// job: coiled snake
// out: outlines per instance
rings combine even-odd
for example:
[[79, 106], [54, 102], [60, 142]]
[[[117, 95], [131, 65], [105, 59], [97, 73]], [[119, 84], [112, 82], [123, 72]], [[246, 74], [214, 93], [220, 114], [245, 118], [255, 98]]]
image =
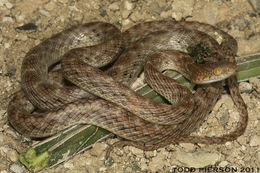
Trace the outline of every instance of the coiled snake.
[[[113, 25], [101, 22], [94, 22], [73, 27], [55, 35], [30, 50], [24, 58], [21, 75], [22, 81], [22, 90], [16, 93], [8, 107], [8, 118], [13, 127], [22, 134], [32, 137], [42, 137], [49, 136], [63, 129], [75, 124], [82, 123], [92, 124], [106, 129], [127, 140], [118, 143], [115, 145], [131, 145], [146, 150], [152, 150], [176, 142], [207, 143], [205, 144], [222, 143], [232, 140], [243, 134], [247, 125], [247, 108], [240, 95], [235, 74], [236, 68], [234, 56], [236, 55], [237, 47], [236, 40], [225, 32], [210, 25], [197, 22], [178, 22], [169, 20], [146, 22], [134, 26], [122, 33]], [[215, 104], [223, 89], [222, 82], [227, 78], [231, 95], [241, 114], [241, 119], [235, 131], [219, 137], [201, 137], [189, 136], [202, 122]], [[137, 94], [129, 88], [144, 69], [146, 80], [155, 90], [169, 101], [172, 105], [159, 104]], [[204, 64], [197, 64], [185, 53], [187, 48], [202, 42], [215, 52]], [[162, 70], [173, 68], [195, 83], [199, 84], [194, 95], [185, 87], [161, 74]], [[48, 78], [48, 69], [61, 60], [62, 72], [65, 78], [75, 85], [64, 85]], [[222, 41], [219, 45], [214, 38], [217, 34], [221, 36]], [[110, 62], [114, 62], [111, 67], [107, 68]], [[32, 112], [36, 108], [41, 112]], [[106, 71], [101, 71], [100, 67]]]

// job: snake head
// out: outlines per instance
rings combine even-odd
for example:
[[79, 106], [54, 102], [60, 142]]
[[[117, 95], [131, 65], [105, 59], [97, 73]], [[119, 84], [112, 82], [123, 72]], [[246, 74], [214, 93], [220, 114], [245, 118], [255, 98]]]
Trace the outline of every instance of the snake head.
[[220, 81], [226, 79], [231, 76], [235, 74], [236, 74], [237, 66], [233, 63], [229, 62], [225, 60], [221, 60], [223, 61], [215, 62], [207, 62], [203, 64], [197, 64], [192, 74], [191, 81], [196, 84], [206, 84]]

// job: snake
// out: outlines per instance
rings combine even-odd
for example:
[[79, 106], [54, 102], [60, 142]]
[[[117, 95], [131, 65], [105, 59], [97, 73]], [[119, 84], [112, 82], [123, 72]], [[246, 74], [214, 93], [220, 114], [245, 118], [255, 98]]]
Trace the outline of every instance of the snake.
[[[30, 50], [24, 58], [21, 70], [21, 90], [17, 92], [9, 103], [7, 112], [10, 124], [19, 132], [26, 136], [39, 138], [53, 135], [64, 129], [76, 124], [92, 124], [107, 130], [126, 140], [115, 143], [115, 146], [130, 145], [146, 150], [153, 150], [167, 145], [171, 143], [184, 142], [192, 143], [219, 144], [234, 140], [243, 134], [246, 128], [248, 119], [247, 107], [240, 94], [237, 83], [235, 58], [237, 50], [237, 41], [227, 33], [211, 25], [194, 21], [160, 20], [162, 21], [151, 21], [138, 24], [122, 32], [113, 25], [105, 22], [95, 22], [74, 26], [59, 33], [44, 41]], [[231, 96], [240, 113], [240, 120], [236, 129], [228, 134], [217, 137], [195, 136], [189, 134], [197, 129], [212, 109], [223, 90], [223, 81], [227, 79]], [[162, 104], [156, 103], [138, 94], [131, 89], [133, 83], [140, 75], [144, 69], [145, 79], [156, 91], [167, 99], [172, 104]], [[214, 54], [204, 64], [199, 64], [190, 58], [186, 51], [187, 47], [202, 43], [214, 50]], [[198, 84], [195, 94], [185, 87], [174, 80], [165, 76], [160, 72], [172, 68], [181, 73], [194, 83]], [[54, 65], [61, 62], [62, 77], [59, 77], [61, 82], [54, 81], [48, 73]], [[220, 44], [214, 38], [216, 33], [221, 36], [222, 40]]]

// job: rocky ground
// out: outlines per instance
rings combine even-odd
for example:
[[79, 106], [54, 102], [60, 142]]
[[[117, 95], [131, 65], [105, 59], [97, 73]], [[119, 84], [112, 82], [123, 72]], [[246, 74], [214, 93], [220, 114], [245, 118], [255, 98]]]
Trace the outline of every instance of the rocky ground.
[[[137, 0], [95, 0], [91, 1], [81, 0], [23, 0], [0, 0], [0, 82], [1, 87], [0, 106], [0, 173], [14, 172], [19, 173], [28, 171], [18, 162], [18, 153], [24, 151], [28, 143], [8, 125], [6, 109], [12, 94], [20, 89], [20, 69], [22, 60], [28, 50], [50, 36], [74, 24], [96, 21], [104, 21], [112, 23], [123, 30], [137, 23], [149, 20], [156, 20], [168, 18], [194, 20], [214, 25], [226, 31], [236, 38], [239, 46], [238, 56], [260, 53], [260, 1], [234, 0], [203, 0], [199, 1], [193, 0], [149, 0], [145, 1]], [[218, 167], [231, 167], [242, 169], [246, 167], [260, 169], [260, 107], [260, 80], [255, 78], [240, 84], [242, 96], [248, 107], [249, 117], [248, 127], [244, 135], [233, 142], [228, 142], [224, 145], [199, 145], [187, 144], [171, 145], [148, 153], [130, 146], [123, 149], [115, 149], [111, 156], [114, 158], [115, 163], [110, 166], [104, 166], [104, 156], [106, 147], [118, 139], [110, 139], [96, 145], [90, 150], [76, 156], [67, 162], [53, 168], [41, 172], [65, 172], [69, 173], [78, 172], [182, 172], [176, 167], [204, 167], [208, 165], [214, 165]], [[229, 95], [223, 95], [208, 118], [194, 135], [220, 135], [235, 128], [239, 115]], [[35, 30], [24, 31], [16, 28], [28, 23], [33, 23], [39, 27]]]

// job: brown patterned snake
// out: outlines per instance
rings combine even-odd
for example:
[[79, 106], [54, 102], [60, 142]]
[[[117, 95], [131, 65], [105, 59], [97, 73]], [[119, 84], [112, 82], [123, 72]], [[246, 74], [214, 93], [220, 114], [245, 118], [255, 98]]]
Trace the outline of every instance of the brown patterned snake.
[[[237, 50], [237, 43], [230, 35], [210, 25], [196, 22], [154, 21], [139, 24], [122, 33], [110, 23], [95, 22], [70, 28], [46, 40], [29, 51], [24, 59], [22, 69], [22, 91], [17, 92], [8, 107], [8, 117], [10, 122], [15, 129], [26, 136], [37, 137], [49, 136], [63, 129], [75, 124], [84, 123], [96, 125], [106, 129], [128, 141], [119, 142], [118, 145], [132, 145], [145, 150], [152, 150], [176, 142], [207, 143], [205, 144], [222, 143], [232, 140], [243, 134], [247, 125], [247, 111], [246, 106], [241, 97], [238, 88], [236, 78], [234, 74], [236, 69], [234, 57]], [[232, 97], [241, 114], [241, 120], [237, 128], [229, 134], [218, 137], [199, 137], [189, 136], [202, 122], [215, 104], [223, 89], [222, 84], [224, 78], [228, 78], [228, 83]], [[173, 105], [158, 104], [137, 94], [133, 90], [128, 89], [140, 74], [144, 67], [146, 80], [159, 93], [165, 97]], [[184, 53], [179, 51], [186, 51], [188, 46], [193, 46], [202, 42], [216, 52], [203, 64], [196, 64]], [[205, 83], [198, 86], [194, 95], [185, 87], [162, 75], [160, 71], [173, 67], [194, 83]], [[48, 68], [62, 60], [62, 71], [66, 79], [78, 86], [64, 85], [48, 79]], [[110, 61], [114, 61], [113, 66], [104, 72], [96, 68], [108, 65]], [[213, 39], [216, 33], [222, 37], [222, 41], [220, 45]], [[48, 111], [43, 113], [33, 112], [34, 106], [43, 111]]]

